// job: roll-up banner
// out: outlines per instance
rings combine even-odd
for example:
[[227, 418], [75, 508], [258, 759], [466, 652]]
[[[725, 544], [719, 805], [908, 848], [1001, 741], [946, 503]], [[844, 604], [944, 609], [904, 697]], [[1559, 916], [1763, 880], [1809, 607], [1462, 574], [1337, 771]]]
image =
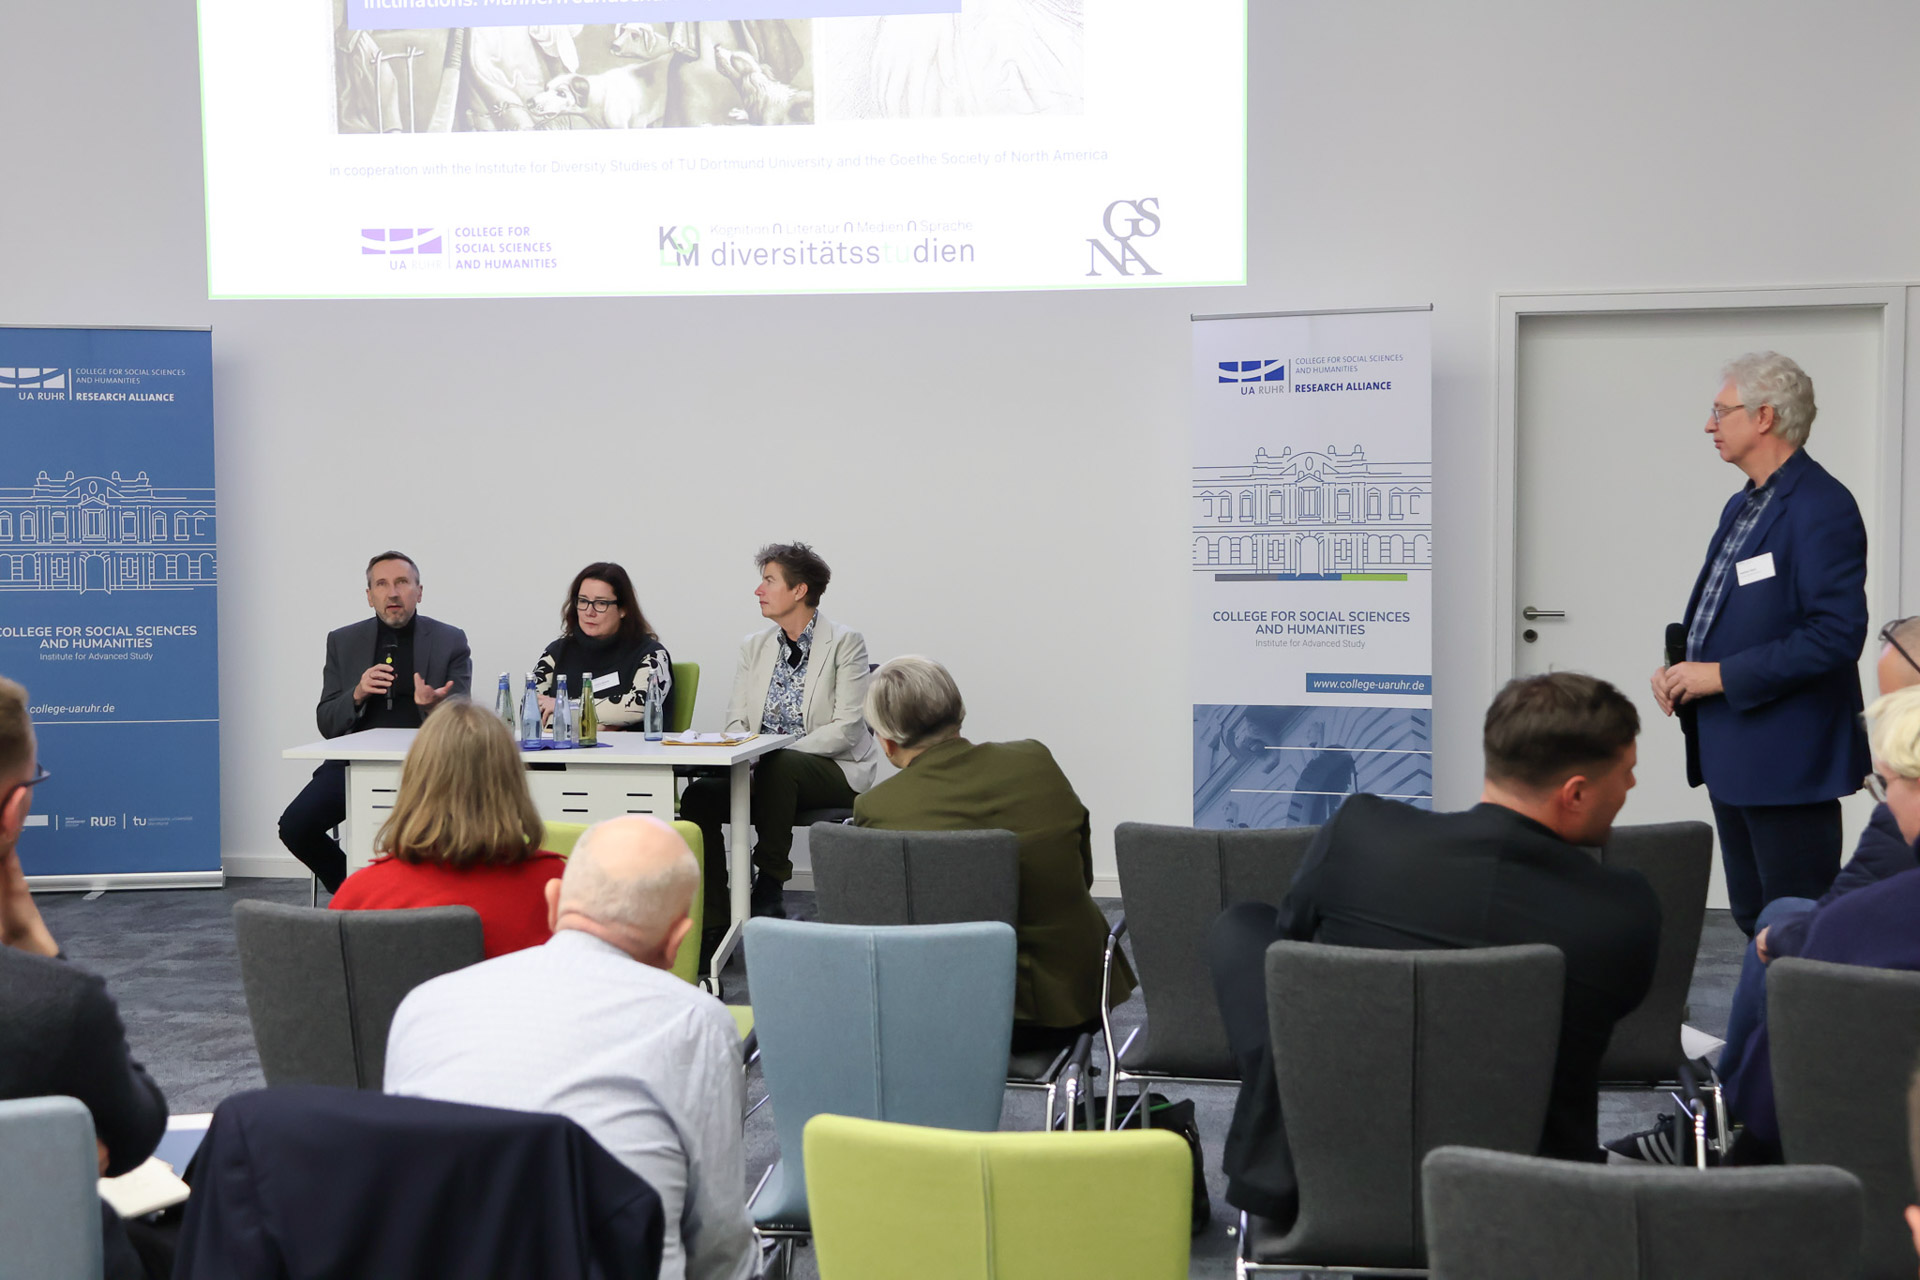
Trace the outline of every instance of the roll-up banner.
[[1193, 438], [1189, 565], [1192, 584], [1193, 822], [1201, 828], [1272, 828], [1323, 823], [1352, 792], [1371, 793], [1432, 808], [1432, 648], [1431, 309], [1193, 317]]
[[19, 851], [23, 868], [35, 888], [214, 886], [221, 882], [216, 599], [218, 572], [209, 330], [0, 327], [0, 673], [25, 685], [45, 781], [37, 786]]

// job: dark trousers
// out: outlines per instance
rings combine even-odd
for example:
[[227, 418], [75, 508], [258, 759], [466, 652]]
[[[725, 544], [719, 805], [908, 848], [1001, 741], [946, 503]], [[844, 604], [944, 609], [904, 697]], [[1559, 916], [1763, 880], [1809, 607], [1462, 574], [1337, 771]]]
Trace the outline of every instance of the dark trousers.
[[329, 893], [336, 892], [346, 876], [346, 856], [329, 832], [344, 821], [346, 814], [346, 762], [326, 761], [316, 769], [311, 780], [282, 813], [279, 822], [279, 836], [284, 846], [316, 875]]
[[[1724, 1077], [1744, 1055], [1746, 1044], [1764, 1020], [1766, 1011], [1766, 964], [1759, 959], [1755, 944], [1750, 941], [1745, 950], [1741, 973], [1732, 997], [1724, 1044], [1719, 1061], [1719, 1071]], [[1760, 912], [1756, 924], [1756, 932], [1790, 916], [1803, 914], [1814, 909], [1814, 900], [1790, 897], [1776, 899]]]
[[1216, 920], [1208, 937], [1208, 961], [1227, 1038], [1240, 1073], [1241, 1082], [1221, 1161], [1228, 1181], [1225, 1199], [1234, 1206], [1287, 1226], [1297, 1214], [1298, 1186], [1281, 1109], [1271, 1050], [1264, 971], [1266, 949], [1281, 938], [1278, 907], [1247, 901], [1226, 909]]
[[[751, 861], [762, 876], [783, 884], [792, 877], [793, 819], [800, 810], [832, 807], [851, 808], [856, 796], [837, 762], [829, 758], [783, 748], [766, 754], [752, 765], [750, 816], [757, 837]], [[730, 782], [725, 776], [694, 779], [681, 798], [681, 817], [700, 826], [705, 847], [704, 916], [706, 928], [724, 927], [728, 920], [728, 862], [720, 828], [730, 821]], [[733, 839], [745, 839], [745, 832], [733, 832]]]
[[1793, 897], [1819, 900], [1831, 886], [1841, 866], [1842, 824], [1840, 802], [1836, 799], [1811, 804], [1770, 806], [1735, 806], [1712, 801], [1733, 920], [1750, 937], [1755, 933], [1760, 912], [1775, 898]]

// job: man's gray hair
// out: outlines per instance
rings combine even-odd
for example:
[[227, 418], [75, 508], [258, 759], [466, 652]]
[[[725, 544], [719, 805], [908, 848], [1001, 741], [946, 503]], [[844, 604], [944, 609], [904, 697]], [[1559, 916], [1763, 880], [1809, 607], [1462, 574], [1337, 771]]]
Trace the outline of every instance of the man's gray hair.
[[682, 855], [637, 875], [619, 875], [595, 849], [595, 836], [606, 824], [591, 826], [577, 841], [562, 878], [559, 908], [561, 915], [572, 911], [602, 924], [626, 926], [638, 932], [648, 944], [660, 942], [679, 919], [687, 914], [700, 882], [701, 868], [691, 851], [682, 844]]
[[864, 702], [864, 715], [874, 733], [902, 748], [915, 748], [957, 736], [965, 717], [965, 704], [950, 673], [938, 662], [919, 655], [906, 655], [887, 661], [870, 679]]
[[1797, 447], [1805, 444], [1817, 412], [1812, 380], [1795, 361], [1776, 352], [1766, 351], [1745, 354], [1728, 363], [1722, 371], [1722, 378], [1733, 383], [1742, 403], [1754, 415], [1762, 405], [1772, 406], [1775, 414], [1774, 434], [1787, 443]]

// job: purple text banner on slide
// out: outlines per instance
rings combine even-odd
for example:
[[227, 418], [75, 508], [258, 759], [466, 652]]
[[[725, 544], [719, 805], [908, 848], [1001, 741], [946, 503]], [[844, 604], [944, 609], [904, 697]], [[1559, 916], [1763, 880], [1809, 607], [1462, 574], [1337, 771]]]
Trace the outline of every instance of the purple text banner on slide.
[[526, 0], [348, 0], [348, 26], [353, 29], [433, 28], [675, 22], [684, 21], [786, 18], [792, 19], [958, 13], [961, 0], [586, 0], [582, 2]]

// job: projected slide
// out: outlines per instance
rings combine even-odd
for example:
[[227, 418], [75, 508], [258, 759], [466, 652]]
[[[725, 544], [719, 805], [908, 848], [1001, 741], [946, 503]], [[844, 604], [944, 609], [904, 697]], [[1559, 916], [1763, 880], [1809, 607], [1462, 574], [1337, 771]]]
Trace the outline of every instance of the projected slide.
[[1242, 0], [1169, 9], [1136, 0], [359, 0], [199, 0], [211, 296], [395, 298], [1159, 287], [1245, 283], [1246, 11]]

